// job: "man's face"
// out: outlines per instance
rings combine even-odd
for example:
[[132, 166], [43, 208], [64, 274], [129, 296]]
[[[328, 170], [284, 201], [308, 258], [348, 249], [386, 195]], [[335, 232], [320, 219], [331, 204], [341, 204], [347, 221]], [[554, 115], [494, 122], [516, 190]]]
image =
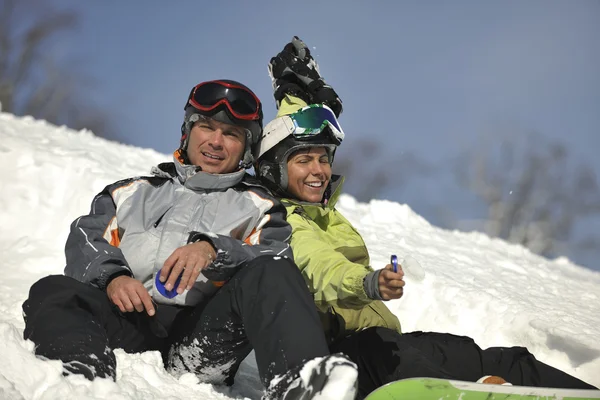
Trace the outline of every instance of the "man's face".
[[202, 171], [214, 174], [221, 174], [230, 173], [238, 170], [240, 161], [244, 155], [246, 136], [246, 132], [243, 128], [218, 121], [208, 118], [201, 118], [199, 121], [195, 122], [191, 130], [188, 144], [187, 153], [189, 159], [192, 164], [201, 167]]
[[318, 147], [298, 151], [292, 154], [289, 158], [287, 163], [288, 177], [288, 192], [300, 200], [315, 203], [321, 202], [324, 193], [331, 178], [332, 172], [326, 148]]

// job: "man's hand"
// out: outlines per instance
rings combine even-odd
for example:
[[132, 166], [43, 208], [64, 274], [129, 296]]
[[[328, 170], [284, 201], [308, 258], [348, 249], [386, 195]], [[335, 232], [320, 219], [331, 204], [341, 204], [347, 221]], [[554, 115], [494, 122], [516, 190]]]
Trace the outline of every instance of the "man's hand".
[[140, 281], [126, 275], [122, 275], [115, 278], [110, 282], [106, 289], [106, 293], [113, 304], [117, 305], [121, 312], [133, 312], [134, 310], [138, 312], [143, 312], [144, 308], [150, 317], [155, 314], [155, 309], [150, 295], [147, 290]]
[[287, 94], [295, 96], [300, 98], [309, 104], [322, 103], [331, 108], [338, 118], [342, 111], [342, 101], [332, 87], [326, 84], [325, 80], [321, 77], [318, 65], [312, 56], [310, 50], [302, 40], [294, 36], [291, 42], [286, 45], [283, 50], [270, 60], [269, 67], [269, 74], [272, 80], [275, 100], [278, 107], [281, 101]]
[[181, 280], [177, 288], [177, 293], [181, 294], [186, 290], [190, 290], [196, 281], [201, 271], [210, 265], [216, 258], [216, 252], [212, 245], [205, 241], [201, 241], [188, 244], [177, 249], [167, 258], [161, 270], [159, 280], [165, 284], [165, 290], [172, 290], [178, 277], [182, 274]]
[[400, 265], [398, 265], [398, 272], [394, 272], [392, 264], [388, 264], [381, 272], [378, 279], [380, 295], [385, 300], [398, 299], [403, 296], [403, 288], [405, 285], [405, 281], [403, 280], [404, 274]]

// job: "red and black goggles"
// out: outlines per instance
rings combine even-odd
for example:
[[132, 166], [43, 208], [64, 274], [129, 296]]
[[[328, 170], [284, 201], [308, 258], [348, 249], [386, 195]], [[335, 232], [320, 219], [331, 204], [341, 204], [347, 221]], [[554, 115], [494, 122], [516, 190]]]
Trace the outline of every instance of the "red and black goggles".
[[209, 112], [214, 110], [221, 105], [225, 105], [233, 117], [242, 120], [259, 120], [260, 116], [260, 102], [254, 93], [247, 88], [234, 83], [220, 80], [214, 80], [201, 83], [195, 86], [190, 93], [187, 104], [201, 111]]

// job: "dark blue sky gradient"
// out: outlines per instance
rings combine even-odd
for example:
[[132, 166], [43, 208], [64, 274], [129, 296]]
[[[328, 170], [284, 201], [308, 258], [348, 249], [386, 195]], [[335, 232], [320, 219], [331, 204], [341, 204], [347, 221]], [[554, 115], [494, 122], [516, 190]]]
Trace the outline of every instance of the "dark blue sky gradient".
[[[410, 152], [439, 167], [483, 138], [494, 138], [499, 144], [504, 138], [534, 131], [548, 139], [559, 139], [567, 144], [574, 160], [593, 164], [596, 175], [600, 175], [600, 22], [600, 1], [563, 1], [544, 0], [512, 1], [300, 1], [100, 1], [50, 0], [62, 8], [78, 9], [83, 21], [78, 32], [62, 41], [53, 51], [78, 54], [88, 75], [96, 81], [93, 99], [109, 111], [121, 141], [167, 153], [178, 147], [183, 104], [191, 87], [199, 81], [218, 78], [236, 79], [250, 86], [264, 102], [266, 122], [276, 114], [266, 64], [294, 34], [300, 36], [311, 48], [326, 80], [334, 86], [344, 101], [345, 111], [341, 119], [349, 143], [362, 138], [385, 143], [383, 158], [399, 159]], [[473, 199], [446, 179], [414, 180], [400, 191], [391, 184], [379, 196], [407, 203], [431, 221], [437, 223], [434, 203], [441, 198], [465, 219], [482, 217], [481, 208], [473, 207]], [[591, 221], [582, 230], [599, 232], [600, 222]], [[572, 256], [575, 260], [600, 270], [599, 263]]]

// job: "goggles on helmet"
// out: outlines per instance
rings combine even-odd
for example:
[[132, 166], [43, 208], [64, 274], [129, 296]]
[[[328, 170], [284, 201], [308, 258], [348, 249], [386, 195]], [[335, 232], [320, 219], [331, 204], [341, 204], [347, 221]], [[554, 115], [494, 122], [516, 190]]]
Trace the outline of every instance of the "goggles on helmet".
[[335, 146], [340, 144], [345, 136], [343, 131], [334, 113], [329, 107], [319, 104], [315, 104], [304, 107], [295, 113], [277, 118], [269, 123], [265, 128], [258, 146], [256, 158], [260, 157], [287, 137], [292, 136], [299, 141], [307, 141], [314, 140], [316, 136], [326, 131], [330, 134], [328, 137]]
[[289, 133], [299, 140], [320, 134], [328, 126], [331, 130], [331, 137], [338, 146], [341, 143], [345, 136], [343, 131], [337, 120], [333, 111], [328, 107], [324, 105], [319, 105], [315, 104], [303, 108], [297, 112], [288, 116], [293, 123], [294, 129]]
[[189, 105], [199, 110], [207, 112], [212, 111], [221, 105], [225, 105], [233, 117], [242, 120], [259, 120], [260, 116], [260, 102], [256, 95], [244, 87], [234, 84], [218, 80], [200, 83], [191, 90], [186, 107]]

